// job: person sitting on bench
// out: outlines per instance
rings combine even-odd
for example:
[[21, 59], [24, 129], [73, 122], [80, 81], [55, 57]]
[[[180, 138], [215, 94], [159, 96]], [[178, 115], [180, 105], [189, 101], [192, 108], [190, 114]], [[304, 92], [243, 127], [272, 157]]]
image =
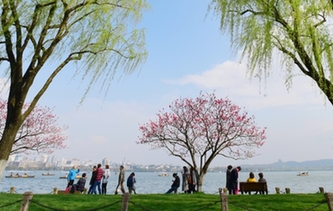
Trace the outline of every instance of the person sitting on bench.
[[83, 173], [81, 178], [79, 179], [77, 183], [72, 186], [71, 193], [75, 193], [75, 191], [80, 191], [82, 193], [84, 191], [86, 180], [86, 173]]

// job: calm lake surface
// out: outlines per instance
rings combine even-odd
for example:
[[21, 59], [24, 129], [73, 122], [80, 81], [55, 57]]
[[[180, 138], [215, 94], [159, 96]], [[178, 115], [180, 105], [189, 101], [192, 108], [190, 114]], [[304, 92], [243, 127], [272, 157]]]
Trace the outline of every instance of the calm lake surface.
[[[333, 192], [333, 171], [310, 171], [308, 176], [297, 176], [297, 174], [301, 172], [286, 171], [284, 172], [264, 172], [264, 176], [267, 181], [269, 194], [275, 194], [275, 187], [279, 187], [282, 192], [284, 192], [285, 188], [290, 188], [292, 193], [315, 193], [319, 191], [319, 187], [323, 187], [326, 192]], [[35, 193], [43, 194], [52, 193], [54, 188], [65, 189], [67, 183], [67, 179], [60, 179], [59, 176], [63, 176], [68, 172], [60, 171], [49, 172], [56, 175], [52, 176], [42, 176], [42, 173], [47, 173], [44, 171], [5, 171], [4, 175], [0, 183], [0, 192], [9, 192], [10, 187], [15, 187], [16, 193], [21, 194], [27, 191], [31, 191]], [[136, 172], [136, 183], [137, 192], [142, 194], [153, 193], [165, 193], [170, 187], [173, 179], [171, 171], [168, 176], [158, 176], [159, 172]], [[203, 192], [211, 194], [218, 194], [218, 189], [225, 187], [225, 172], [221, 173], [208, 173], [205, 177], [203, 188]], [[117, 183], [118, 175], [112, 171], [107, 188], [107, 194], [113, 194]], [[9, 176], [10, 172], [22, 174], [25, 173], [35, 175], [35, 178], [5, 178], [5, 174]], [[249, 172], [240, 172], [240, 177], [239, 181], [245, 181], [248, 177]], [[79, 173], [87, 173], [88, 177], [91, 176], [91, 172], [85, 172], [83, 171]], [[129, 177], [130, 172], [126, 172], [125, 178]], [[86, 187], [89, 187], [89, 177], [86, 184]], [[257, 177], [258, 172], [254, 172]], [[182, 174], [178, 173], [179, 177]]]

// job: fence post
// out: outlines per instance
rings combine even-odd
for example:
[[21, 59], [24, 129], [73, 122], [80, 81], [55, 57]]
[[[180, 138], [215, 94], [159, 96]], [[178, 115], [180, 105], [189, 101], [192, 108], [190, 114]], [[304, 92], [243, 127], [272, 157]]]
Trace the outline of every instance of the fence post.
[[328, 206], [329, 210], [329, 211], [333, 211], [333, 193], [326, 193], [324, 194], [327, 201]]
[[130, 198], [130, 194], [126, 192], [126, 194], [125, 192], [122, 196], [122, 202], [121, 211], [128, 211], [128, 203]]
[[58, 188], [56, 186], [53, 190], [53, 194], [58, 194]]
[[275, 187], [276, 193], [276, 194], [280, 194], [280, 188], [279, 187]]
[[324, 191], [324, 188], [323, 187], [319, 187], [320, 194], [321, 192], [323, 195]]
[[29, 209], [30, 200], [31, 200], [33, 196], [33, 192], [25, 192], [23, 195], [23, 197], [21, 205], [20, 211], [28, 211]]
[[10, 189], [9, 193], [11, 194], [15, 193], [15, 187], [10, 187]]
[[290, 188], [285, 188], [286, 194], [290, 194]]
[[222, 188], [219, 188], [219, 192], [221, 201], [221, 211], [228, 211], [228, 194], [226, 193], [222, 193]]

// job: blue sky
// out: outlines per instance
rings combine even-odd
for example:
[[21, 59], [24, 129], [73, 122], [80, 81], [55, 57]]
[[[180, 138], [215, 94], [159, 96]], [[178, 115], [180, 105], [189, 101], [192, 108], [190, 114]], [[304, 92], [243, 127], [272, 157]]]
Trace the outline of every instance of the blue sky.
[[258, 126], [267, 128], [267, 140], [263, 147], [256, 151], [261, 155], [248, 160], [234, 160], [218, 157], [213, 161], [212, 166], [273, 163], [279, 160], [286, 161], [300, 161], [332, 158], [333, 135], [332, 112], [332, 107], [314, 84], [308, 79], [301, 75], [295, 78], [292, 88], [288, 91], [284, 85], [283, 73], [277, 65], [272, 68], [273, 73], [266, 83], [261, 83], [255, 78], [249, 79], [246, 69], [246, 61], [240, 62], [237, 54], [232, 54], [229, 39], [219, 31], [219, 21], [217, 16], [207, 12], [207, 8], [210, 1], [198, 0], [194, 5], [192, 0], [149, 0], [153, 10], [145, 12], [140, 27], [146, 28], [146, 41], [149, 54], [147, 61], [143, 64], [141, 69], [120, 80], [115, 79], [112, 84], [107, 96], [99, 92], [98, 86], [94, 87], [88, 95], [82, 105], [78, 104], [85, 90], [84, 84], [80, 86], [80, 79], [70, 80], [72, 76], [67, 74], [70, 68], [65, 69], [53, 83], [41, 100], [39, 104], [54, 107], [54, 112], [59, 118], [59, 123], [69, 125], [66, 143], [69, 148], [53, 153], [59, 158], [78, 158], [82, 160], [92, 159], [99, 163], [105, 157], [114, 162], [126, 161], [143, 164], [183, 164], [180, 160], [169, 156], [163, 149], [151, 151], [149, 145], [140, 145], [136, 144], [139, 134], [139, 125], [155, 118], [159, 110], [167, 107], [174, 100], [180, 97], [196, 97], [200, 91], [213, 92], [220, 98], [227, 97], [254, 115]]

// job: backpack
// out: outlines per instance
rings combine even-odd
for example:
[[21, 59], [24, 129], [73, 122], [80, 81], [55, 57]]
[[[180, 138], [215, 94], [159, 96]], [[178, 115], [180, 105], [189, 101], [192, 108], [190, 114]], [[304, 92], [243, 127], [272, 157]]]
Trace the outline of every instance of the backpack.
[[127, 187], [132, 187], [133, 185], [133, 177], [129, 176], [127, 180]]

